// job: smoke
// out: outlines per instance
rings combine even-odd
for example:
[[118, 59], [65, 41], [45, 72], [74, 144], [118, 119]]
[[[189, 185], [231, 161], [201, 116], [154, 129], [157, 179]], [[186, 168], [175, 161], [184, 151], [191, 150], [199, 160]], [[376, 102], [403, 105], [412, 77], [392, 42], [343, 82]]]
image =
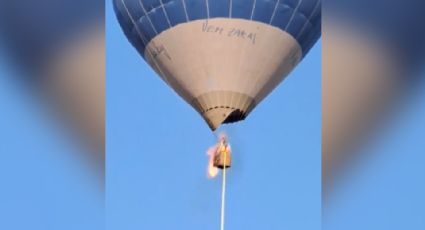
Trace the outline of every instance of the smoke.
[[218, 174], [219, 171], [218, 168], [214, 167], [214, 157], [217, 150], [218, 144], [216, 144], [212, 146], [207, 150], [207, 154], [209, 158], [207, 170], [207, 177], [210, 179], [215, 178]]

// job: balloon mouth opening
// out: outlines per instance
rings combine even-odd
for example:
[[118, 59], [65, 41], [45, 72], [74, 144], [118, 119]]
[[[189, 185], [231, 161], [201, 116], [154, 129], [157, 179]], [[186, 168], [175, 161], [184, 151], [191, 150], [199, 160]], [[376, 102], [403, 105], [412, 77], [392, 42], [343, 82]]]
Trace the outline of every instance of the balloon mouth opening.
[[236, 122], [243, 120], [247, 117], [247, 112], [241, 109], [231, 108], [223, 106], [221, 106], [216, 108], [208, 110], [207, 112], [202, 114], [209, 127], [210, 127], [212, 131], [214, 131], [223, 124], [235, 123]]
[[246, 114], [241, 110], [239, 109], [235, 109], [237, 110], [232, 111], [223, 122], [223, 124], [225, 124], [237, 122], [245, 119], [246, 118]]
[[225, 124], [237, 122], [245, 119], [247, 115], [255, 106], [255, 102], [253, 98], [245, 94], [229, 91], [213, 91], [201, 95], [193, 99], [192, 105], [202, 116], [209, 126], [213, 131], [217, 129], [220, 125]]

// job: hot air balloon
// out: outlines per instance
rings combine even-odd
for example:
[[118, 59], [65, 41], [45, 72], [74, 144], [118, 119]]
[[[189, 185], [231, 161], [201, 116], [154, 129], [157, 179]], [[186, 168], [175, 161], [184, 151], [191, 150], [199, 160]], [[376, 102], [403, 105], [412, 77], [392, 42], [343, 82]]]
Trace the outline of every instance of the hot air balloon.
[[242, 120], [280, 83], [308, 52], [321, 35], [321, 0], [125, 0], [113, 0], [114, 8], [119, 22], [127, 38], [145, 60], [172, 89], [200, 113], [213, 131], [223, 123], [229, 123]]
[[[371, 155], [375, 151], [364, 151], [364, 146], [374, 142], [379, 130], [385, 126], [393, 123], [391, 117], [403, 109], [407, 99], [411, 99], [416, 87], [421, 86], [422, 73], [425, 59], [425, 1], [415, 0], [360, 0], [352, 1], [328, 0], [324, 9], [323, 30], [327, 37], [323, 41], [322, 60], [322, 176], [323, 187], [322, 194], [326, 198], [333, 193], [336, 180], [348, 179], [342, 175], [349, 169], [358, 168], [359, 159]], [[351, 162], [356, 162], [356, 167], [349, 167]]]
[[52, 107], [56, 115], [60, 114], [63, 122], [71, 129], [75, 130], [80, 142], [86, 144], [89, 150], [87, 160], [92, 161], [100, 180], [104, 179], [105, 138], [104, 121], [104, 85], [105, 75], [104, 60], [105, 52], [104, 43], [105, 39], [104, 26], [105, 1], [99, 0], [0, 0], [0, 39], [1, 45], [7, 53], [7, 57], [11, 59], [17, 71], [16, 78], [21, 83], [28, 83], [28, 88], [40, 99], [44, 100], [48, 106]]

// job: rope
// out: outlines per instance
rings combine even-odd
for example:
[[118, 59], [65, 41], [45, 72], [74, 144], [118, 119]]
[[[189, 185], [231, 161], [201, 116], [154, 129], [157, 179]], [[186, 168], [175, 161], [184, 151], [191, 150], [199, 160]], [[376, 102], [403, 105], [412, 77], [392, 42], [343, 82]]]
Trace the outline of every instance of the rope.
[[225, 199], [226, 181], [226, 169], [227, 155], [227, 151], [225, 151], [224, 154], [224, 159], [222, 183], [222, 187], [221, 204], [221, 225], [220, 229], [223, 230], [224, 230], [224, 226], [225, 208]]

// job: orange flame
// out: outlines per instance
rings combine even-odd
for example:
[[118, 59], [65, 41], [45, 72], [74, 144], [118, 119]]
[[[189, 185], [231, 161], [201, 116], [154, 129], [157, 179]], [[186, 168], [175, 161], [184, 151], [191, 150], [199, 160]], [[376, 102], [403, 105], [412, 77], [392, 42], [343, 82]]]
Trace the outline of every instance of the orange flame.
[[217, 176], [219, 171], [218, 168], [214, 167], [214, 157], [217, 149], [217, 145], [214, 145], [208, 149], [207, 154], [209, 156], [209, 160], [207, 170], [207, 177], [211, 179]]
[[[226, 133], [222, 132], [218, 135], [218, 139], [219, 143], [216, 144], [208, 149], [207, 154], [209, 156], [209, 160], [207, 170], [207, 176], [210, 180], [211, 179], [217, 176], [219, 172], [219, 170], [218, 168], [214, 166], [214, 159], [217, 151], [220, 145], [220, 144], [223, 140], [227, 140], [227, 136]], [[231, 151], [230, 149], [230, 145], [228, 144], [227, 146], [229, 151]]]

